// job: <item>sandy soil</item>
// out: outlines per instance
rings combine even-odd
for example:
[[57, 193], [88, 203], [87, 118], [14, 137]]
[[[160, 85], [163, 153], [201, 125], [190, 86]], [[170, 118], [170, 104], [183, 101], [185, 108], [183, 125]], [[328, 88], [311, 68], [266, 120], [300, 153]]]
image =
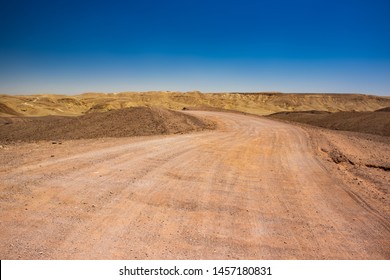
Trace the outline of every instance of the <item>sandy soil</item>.
[[[385, 202], [376, 204], [359, 196], [359, 188], [351, 192], [352, 185], [335, 171], [337, 165], [322, 158], [316, 148], [316, 134], [299, 127], [269, 119], [222, 112], [190, 112], [199, 117], [209, 117], [218, 123], [218, 130], [181, 135], [63, 141], [62, 146], [44, 142], [9, 145], [0, 150], [0, 259], [390, 259], [390, 234], [389, 217], [384, 207], [389, 204], [388, 195]], [[388, 185], [383, 192], [388, 193]]]
[[309, 133], [309, 137], [317, 155], [328, 168], [332, 172], [333, 176], [338, 176], [348, 187], [344, 189], [347, 192], [364, 207], [388, 221], [390, 220], [390, 195], [389, 191], [390, 183], [390, 137], [386, 137], [375, 135], [345, 131], [334, 131], [326, 129], [304, 126], [305, 131]]

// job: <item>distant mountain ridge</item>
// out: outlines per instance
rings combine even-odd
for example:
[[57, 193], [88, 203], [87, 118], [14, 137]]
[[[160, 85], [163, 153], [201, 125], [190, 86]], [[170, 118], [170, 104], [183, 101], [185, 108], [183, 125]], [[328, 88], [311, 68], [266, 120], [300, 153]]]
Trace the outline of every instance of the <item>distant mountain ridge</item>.
[[93, 112], [103, 112], [118, 109], [141, 106], [154, 106], [169, 109], [179, 110], [185, 107], [191, 107], [214, 108], [240, 111], [254, 114], [263, 115], [284, 111], [306, 111], [310, 110], [336, 112], [343, 111], [373, 111], [390, 106], [390, 98], [365, 94], [293, 93], [265, 92], [253, 93], [202, 93], [198, 91], [187, 92], [152, 91], [150, 92], [93, 93], [86, 93], [78, 95], [57, 95], [53, 94], [31, 95], [0, 95], [0, 116], [22, 115], [27, 116], [65, 115], [80, 115]]

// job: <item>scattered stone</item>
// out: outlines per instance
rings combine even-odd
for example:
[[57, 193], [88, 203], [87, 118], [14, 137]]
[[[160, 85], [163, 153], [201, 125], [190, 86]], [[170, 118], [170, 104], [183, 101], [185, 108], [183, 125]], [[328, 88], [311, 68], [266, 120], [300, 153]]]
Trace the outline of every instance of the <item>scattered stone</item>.
[[348, 159], [345, 155], [338, 150], [337, 149], [333, 149], [333, 150], [329, 152], [329, 155], [332, 160], [337, 164], [342, 163], [348, 163], [353, 164], [353, 162]]
[[326, 148], [322, 147], [321, 147], [321, 151], [327, 153], [330, 151]]

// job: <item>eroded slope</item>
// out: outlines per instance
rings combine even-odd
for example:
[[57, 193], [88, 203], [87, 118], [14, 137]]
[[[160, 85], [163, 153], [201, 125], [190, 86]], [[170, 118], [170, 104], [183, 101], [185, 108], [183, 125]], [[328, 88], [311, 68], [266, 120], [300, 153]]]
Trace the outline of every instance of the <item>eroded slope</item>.
[[[79, 115], [92, 112], [102, 112], [117, 109], [139, 106], [154, 106], [177, 110], [186, 107], [216, 108], [221, 109], [234, 110], [261, 115], [284, 111], [318, 110], [335, 112], [340, 111], [370, 111], [390, 106], [390, 98], [358, 94], [293, 94], [271, 93], [221, 93], [179, 92], [123, 92], [125, 93], [108, 94], [88, 93], [74, 96], [56, 95], [44, 95], [22, 96], [0, 95], [0, 101], [18, 114], [29, 116], [58, 115]], [[0, 109], [0, 115], [10, 115], [10, 110], [5, 111]]]

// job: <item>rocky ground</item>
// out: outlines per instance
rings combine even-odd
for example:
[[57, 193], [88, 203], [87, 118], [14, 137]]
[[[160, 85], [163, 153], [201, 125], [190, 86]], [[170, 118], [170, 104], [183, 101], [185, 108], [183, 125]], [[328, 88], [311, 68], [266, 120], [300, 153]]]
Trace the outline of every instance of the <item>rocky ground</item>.
[[60, 145], [47, 140], [6, 144], [0, 150], [0, 259], [386, 259], [390, 258], [388, 147], [388, 138], [335, 131], [291, 124], [254, 116], [222, 112], [197, 112], [188, 113], [200, 120], [206, 118], [217, 124], [217, 129], [185, 134], [62, 140]]
[[270, 115], [271, 118], [307, 124], [334, 130], [349, 131], [386, 136], [390, 136], [390, 107], [386, 107], [373, 112], [356, 112], [352, 111], [344, 112], [337, 112], [333, 113], [325, 111], [305, 111], [285, 112], [281, 112]]
[[80, 116], [55, 116], [33, 117], [0, 117], [0, 144], [6, 144], [18, 142], [31, 142], [43, 140], [47, 140], [57, 142], [64, 140], [83, 139], [94, 139], [104, 137], [123, 137], [168, 134], [187, 133], [193, 131], [200, 131], [206, 129], [214, 129], [214, 124], [198, 118], [178, 112], [160, 108], [140, 107], [134, 107], [106, 112], [96, 113], [92, 113]]

